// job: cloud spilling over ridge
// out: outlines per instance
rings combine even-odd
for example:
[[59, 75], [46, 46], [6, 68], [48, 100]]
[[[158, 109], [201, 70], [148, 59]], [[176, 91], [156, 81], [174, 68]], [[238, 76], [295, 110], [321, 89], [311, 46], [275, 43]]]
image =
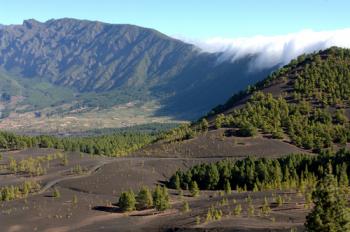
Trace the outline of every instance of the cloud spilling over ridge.
[[214, 53], [215, 52], [221, 52], [223, 53], [220, 58], [221, 61], [225, 60], [229, 60], [233, 62], [241, 58], [248, 56], [255, 56], [254, 62], [250, 65], [252, 69], [261, 69], [273, 67], [277, 65], [282, 65], [286, 64], [294, 58], [304, 53], [309, 53], [334, 46], [350, 48], [350, 28], [338, 30], [318, 32], [310, 30], [306, 30], [291, 34], [276, 36], [258, 36], [232, 39], [217, 37], [204, 40], [196, 40], [185, 38], [179, 38], [187, 42], [194, 44], [199, 47], [202, 51]]

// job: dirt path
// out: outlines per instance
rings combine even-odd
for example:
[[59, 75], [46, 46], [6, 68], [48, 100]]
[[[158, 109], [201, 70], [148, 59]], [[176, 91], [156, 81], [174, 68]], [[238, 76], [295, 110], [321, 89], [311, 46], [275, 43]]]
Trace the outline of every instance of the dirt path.
[[37, 194], [41, 194], [43, 193], [58, 183], [65, 180], [75, 179], [85, 177], [90, 175], [98, 170], [103, 166], [108, 163], [111, 163], [108, 161], [103, 161], [105, 162], [101, 162], [101, 163], [94, 166], [86, 172], [84, 174], [77, 176], [68, 176], [64, 177], [54, 180], [50, 181], [43, 186], [39, 192], [37, 192]]

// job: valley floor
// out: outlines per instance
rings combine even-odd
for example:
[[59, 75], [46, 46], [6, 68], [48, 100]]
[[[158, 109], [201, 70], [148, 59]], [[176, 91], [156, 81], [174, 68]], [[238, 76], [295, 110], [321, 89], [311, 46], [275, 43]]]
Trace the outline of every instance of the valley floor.
[[[209, 132], [208, 136], [201, 136], [181, 143], [167, 144], [157, 143], [149, 146], [124, 158], [112, 158], [83, 156], [79, 154], [69, 154], [69, 163], [65, 166], [52, 163], [40, 180], [45, 189], [41, 193], [32, 195], [27, 198], [0, 203], [0, 231], [7, 231], [11, 232], [22, 231], [64, 232], [73, 231], [222, 231], [292, 231], [303, 231], [303, 224], [308, 211], [304, 204], [304, 196], [295, 192], [268, 191], [264, 192], [238, 192], [234, 191], [230, 194], [224, 194], [218, 191], [201, 191], [200, 197], [190, 197], [189, 192], [184, 191], [182, 197], [177, 190], [170, 190], [171, 209], [161, 213], [152, 210], [136, 211], [129, 213], [121, 213], [116, 205], [120, 192], [132, 189], [136, 192], [143, 184], [153, 188], [157, 184], [163, 183], [179, 168], [183, 169], [204, 162], [212, 162], [225, 158], [240, 158], [256, 154], [274, 157], [281, 154], [297, 153], [303, 151], [286, 142], [259, 137], [253, 138], [221, 137], [221, 130]], [[5, 153], [2, 162], [6, 162], [9, 157], [22, 158], [29, 155], [52, 153], [56, 151], [44, 149], [36, 150], [32, 149], [23, 151]], [[24, 180], [28, 177], [4, 174], [0, 175], [0, 185], [16, 184], [20, 180]], [[221, 210], [223, 214], [221, 220], [206, 220], [206, 214], [211, 206]], [[260, 210], [266, 196], [272, 210], [269, 215], [261, 215]], [[247, 196], [252, 197], [252, 202], [255, 208], [254, 216], [248, 215]], [[69, 172], [77, 163], [83, 167], [84, 173], [76, 174]], [[190, 208], [190, 212], [182, 212], [183, 201], [188, 201]], [[234, 209], [240, 203], [242, 207], [242, 214], [234, 216]], [[280, 207], [275, 203], [277, 196], [282, 196], [285, 201]], [[61, 196], [57, 198], [53, 197], [53, 188], [57, 189]]]

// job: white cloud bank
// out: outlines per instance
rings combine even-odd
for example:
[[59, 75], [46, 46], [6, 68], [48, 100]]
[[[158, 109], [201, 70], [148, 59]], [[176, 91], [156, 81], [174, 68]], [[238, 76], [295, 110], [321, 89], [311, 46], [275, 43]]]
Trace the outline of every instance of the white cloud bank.
[[258, 36], [232, 39], [228, 38], [222, 38], [218, 37], [205, 40], [181, 39], [189, 43], [194, 44], [204, 51], [213, 53], [216, 52], [224, 52], [220, 59], [234, 61], [248, 55], [257, 55], [252, 65], [253, 68], [259, 69], [272, 67], [279, 64], [286, 64], [291, 60], [304, 53], [308, 53], [335, 46], [350, 48], [350, 28], [339, 30], [318, 32], [310, 30], [306, 30], [291, 34], [276, 36]]

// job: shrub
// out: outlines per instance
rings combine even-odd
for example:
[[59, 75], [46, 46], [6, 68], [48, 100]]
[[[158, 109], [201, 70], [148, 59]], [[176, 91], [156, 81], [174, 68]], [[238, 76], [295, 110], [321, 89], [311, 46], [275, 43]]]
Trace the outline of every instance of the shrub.
[[201, 219], [200, 216], [196, 216], [196, 220], [195, 218], [196, 222], [196, 225], [199, 225], [201, 223]]
[[262, 214], [266, 216], [269, 215], [269, 214], [271, 210], [271, 207], [270, 209], [269, 204], [267, 199], [266, 196], [264, 199], [264, 203], [262, 207], [261, 206], [261, 210]]
[[240, 204], [237, 204], [237, 205], [234, 210], [234, 212], [233, 212], [235, 216], [240, 216], [242, 211], [242, 208]]
[[256, 135], [257, 134], [257, 130], [256, 127], [255, 127], [250, 124], [247, 123], [245, 124], [237, 131], [237, 135], [239, 136], [246, 137], [251, 137]]
[[72, 204], [76, 205], [78, 203], [78, 199], [76, 195], [74, 195], [72, 200]]
[[190, 210], [189, 203], [186, 201], [183, 202], [182, 212], [189, 212]]
[[278, 206], [282, 206], [284, 202], [283, 198], [279, 195], [277, 198], [276, 202]]
[[206, 131], [208, 130], [209, 126], [209, 125], [208, 121], [204, 118], [203, 118], [200, 124], [200, 129], [205, 132]]
[[56, 198], [60, 198], [61, 197], [60, 190], [59, 192], [58, 188], [55, 187], [53, 193], [53, 197]]
[[255, 209], [253, 205], [251, 204], [249, 204], [248, 207], [248, 216], [254, 216]]

